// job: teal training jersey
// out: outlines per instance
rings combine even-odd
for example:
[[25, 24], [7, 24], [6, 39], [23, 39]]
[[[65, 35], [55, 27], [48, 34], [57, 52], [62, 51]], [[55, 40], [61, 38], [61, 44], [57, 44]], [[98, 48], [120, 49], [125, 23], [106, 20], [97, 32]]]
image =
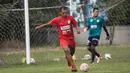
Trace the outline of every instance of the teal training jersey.
[[95, 18], [92, 17], [88, 18], [87, 22], [87, 26], [89, 26], [90, 27], [88, 31], [88, 33], [89, 37], [98, 36], [100, 36], [102, 28], [102, 25], [105, 25], [105, 20], [101, 17], [99, 17]]

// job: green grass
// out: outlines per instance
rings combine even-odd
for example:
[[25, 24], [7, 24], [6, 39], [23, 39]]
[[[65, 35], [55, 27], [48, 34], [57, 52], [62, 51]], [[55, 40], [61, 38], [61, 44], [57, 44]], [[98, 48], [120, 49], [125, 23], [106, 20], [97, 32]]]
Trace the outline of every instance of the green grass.
[[[65, 56], [63, 51], [61, 50], [45, 50], [41, 51], [33, 52], [32, 51], [31, 56], [36, 59], [36, 64], [29, 65], [21, 64], [20, 65], [20, 60], [24, 55], [25, 57], [25, 53], [19, 53], [11, 54], [7, 56], [2, 57], [2, 58], [5, 62], [6, 59], [8, 59], [8, 61], [6, 61], [8, 65], [4, 66], [0, 66], [0, 73], [73, 73], [69, 70], [72, 70], [66, 64]], [[112, 59], [108, 60], [106, 60], [103, 58], [99, 64], [96, 64], [96, 63], [92, 65], [88, 62], [90, 62], [90, 60], [81, 60], [82, 57], [86, 54], [91, 54], [87, 51], [88, 50], [83, 48], [85, 47], [77, 47], [76, 52], [77, 60], [76, 65], [78, 69], [78, 72], [76, 73], [84, 73], [79, 70], [79, 68], [80, 64], [85, 62], [85, 63], [89, 64], [90, 68], [90, 70], [86, 73], [130, 73], [130, 47], [128, 46], [102, 46], [97, 48], [97, 51], [103, 54], [104, 55], [106, 53], [110, 53], [112, 55]], [[15, 60], [18, 60], [18, 63], [14, 64], [13, 62], [12, 64], [13, 59], [10, 64], [9, 60], [12, 58], [15, 58]], [[55, 58], [58, 58], [62, 61], [57, 62], [52, 60]]]

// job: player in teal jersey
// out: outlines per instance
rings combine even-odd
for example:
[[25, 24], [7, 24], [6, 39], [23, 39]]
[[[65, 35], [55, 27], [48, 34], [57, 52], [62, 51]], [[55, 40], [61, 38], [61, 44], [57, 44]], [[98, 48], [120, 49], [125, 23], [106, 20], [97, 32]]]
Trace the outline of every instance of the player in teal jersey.
[[[93, 11], [93, 17], [88, 18], [87, 24], [88, 36], [88, 49], [92, 54], [92, 59], [91, 63], [94, 63], [95, 56], [97, 56], [98, 57], [97, 62], [98, 64], [99, 62], [102, 57], [102, 55], [98, 53], [97, 52], [95, 49], [98, 44], [98, 42], [99, 42], [102, 29], [102, 26], [104, 30], [106, 33], [106, 37], [107, 35], [106, 39], [109, 40], [110, 38], [110, 36], [106, 27], [104, 18], [98, 16], [99, 12], [99, 9], [98, 8], [94, 8]], [[85, 32], [85, 29], [84, 30]]]

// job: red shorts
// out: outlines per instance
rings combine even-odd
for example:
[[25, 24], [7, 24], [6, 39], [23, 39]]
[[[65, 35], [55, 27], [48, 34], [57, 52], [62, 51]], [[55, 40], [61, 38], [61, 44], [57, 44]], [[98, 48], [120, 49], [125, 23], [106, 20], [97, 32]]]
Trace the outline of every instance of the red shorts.
[[60, 44], [62, 48], [63, 48], [67, 46], [69, 47], [69, 46], [74, 49], [75, 49], [75, 40], [73, 39], [60, 39]]

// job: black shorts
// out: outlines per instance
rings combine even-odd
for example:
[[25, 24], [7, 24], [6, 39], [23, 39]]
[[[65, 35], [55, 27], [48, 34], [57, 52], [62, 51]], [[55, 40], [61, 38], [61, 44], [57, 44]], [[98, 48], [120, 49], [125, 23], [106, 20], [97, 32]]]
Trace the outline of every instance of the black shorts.
[[88, 40], [88, 44], [87, 42], [88, 46], [94, 45], [95, 46], [97, 46], [98, 45], [100, 38], [99, 36], [95, 36], [93, 37], [89, 37]]

